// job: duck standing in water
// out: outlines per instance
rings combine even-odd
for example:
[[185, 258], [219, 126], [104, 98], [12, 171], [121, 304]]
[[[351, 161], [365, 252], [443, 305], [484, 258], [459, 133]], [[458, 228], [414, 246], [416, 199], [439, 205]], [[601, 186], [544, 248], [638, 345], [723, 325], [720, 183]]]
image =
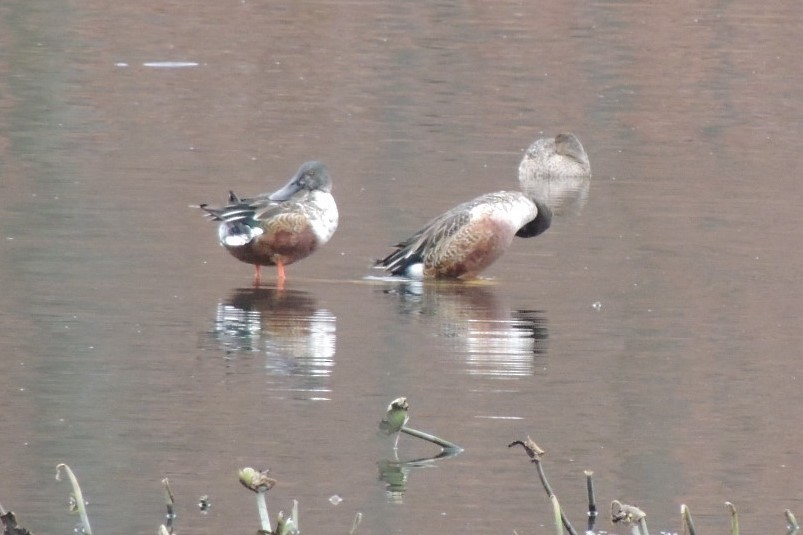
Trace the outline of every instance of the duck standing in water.
[[410, 237], [395, 246], [396, 250], [375, 264], [394, 275], [415, 278], [474, 278], [502, 255], [510, 245], [514, 237], [534, 237], [546, 231], [551, 226], [552, 214], [547, 204], [527, 194], [528, 182], [536, 177], [567, 175], [578, 173], [590, 174], [588, 159], [578, 139], [572, 134], [560, 134], [554, 138], [536, 140], [527, 151], [519, 168], [519, 180], [522, 191], [503, 191], [485, 194], [455, 207], [432, 220]]
[[246, 199], [239, 198], [234, 192], [230, 192], [229, 203], [221, 208], [211, 208], [205, 204], [200, 205], [210, 219], [220, 222], [218, 233], [220, 244], [237, 259], [255, 266], [254, 285], [260, 284], [260, 266], [277, 265], [278, 285], [282, 286], [285, 280], [285, 266], [307, 257], [332, 237], [338, 225], [338, 210], [332, 194], [332, 181], [327, 169], [321, 162], [311, 161], [303, 164], [285, 186], [273, 193]]

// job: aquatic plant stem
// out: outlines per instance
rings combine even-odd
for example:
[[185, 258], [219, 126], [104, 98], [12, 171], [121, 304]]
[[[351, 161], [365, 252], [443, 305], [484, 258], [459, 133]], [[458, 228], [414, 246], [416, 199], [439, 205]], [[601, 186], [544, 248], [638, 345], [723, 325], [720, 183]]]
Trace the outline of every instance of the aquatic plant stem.
[[696, 535], [696, 532], [689, 508], [685, 504], [681, 504], [681, 509], [683, 533], [689, 535]]
[[646, 515], [645, 517], [641, 517], [638, 522], [641, 531], [641, 535], [649, 535], [646, 522]]
[[354, 535], [356, 532], [358, 527], [362, 520], [362, 516], [363, 516], [361, 512], [357, 512], [354, 518], [352, 527], [349, 533], [349, 535]]
[[172, 524], [172, 520], [176, 517], [174, 510], [174, 496], [170, 487], [168, 478], [163, 478], [162, 483], [164, 488], [165, 500], [167, 512], [168, 524]]
[[266, 489], [261, 489], [256, 491], [256, 498], [262, 531], [271, 532], [271, 524], [267, 504]]
[[563, 535], [562, 513], [560, 505], [556, 496], [552, 495], [550, 498], [553, 510], [553, 517], [556, 531], [556, 535]]
[[739, 535], [740, 530], [739, 527], [738, 515], [735, 506], [730, 502], [725, 501], [725, 505], [729, 510], [731, 517], [731, 535]]
[[70, 467], [63, 463], [57, 464], [57, 470], [56, 479], [59, 480], [62, 468], [66, 472], [73, 488], [73, 492], [76, 502], [76, 506], [80, 516], [84, 533], [86, 535], [92, 535], [92, 532], [87, 513], [84, 500], [80, 486], [76, 477]]
[[403, 425], [400, 429], [400, 431], [412, 436], [428, 441], [441, 447], [445, 450], [452, 451], [463, 451], [463, 448], [455, 444], [435, 436]]
[[588, 501], [588, 515], [592, 517], [597, 517], [598, 513], [595, 501], [595, 495], [593, 481], [592, 477], [593, 475], [593, 471], [587, 470], [583, 472], [586, 476], [587, 489]]
[[799, 528], [799, 525], [794, 515], [790, 509], [786, 509], [784, 512], [788, 525], [788, 530], [787, 534], [792, 535], [798, 532]]
[[[535, 465], [541, 481], [550, 499], [555, 495], [547, 479], [539, 458], [532, 461]], [[572, 535], [577, 535], [577, 533], [561, 508], [561, 516], [565, 529]]]
[[[531, 460], [536, 466], [537, 471], [542, 484], [550, 500], [555, 495], [547, 479], [541, 463], [540, 458], [545, 452], [528, 436], [526, 441], [517, 440], [509, 444], [508, 448], [517, 445], [521, 445]], [[577, 535], [577, 533], [561, 508], [561, 518], [564, 526], [571, 535]]]

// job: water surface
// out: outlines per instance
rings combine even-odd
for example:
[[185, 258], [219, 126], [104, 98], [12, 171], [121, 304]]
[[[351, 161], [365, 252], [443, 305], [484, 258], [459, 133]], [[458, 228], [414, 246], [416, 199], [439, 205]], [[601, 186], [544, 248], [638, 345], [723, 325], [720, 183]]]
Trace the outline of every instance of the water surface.
[[[803, 7], [785, 2], [655, 6], [649, 3], [482, 3], [314, 2], [280, 5], [252, 2], [36, 3], [13, 0], [0, 7], [0, 352], [3, 356], [0, 502], [34, 533], [67, 533], [75, 521], [65, 513], [67, 486], [51, 479], [57, 462], [68, 462], [82, 479], [95, 532], [152, 533], [165, 518], [159, 480], [168, 475], [177, 498], [177, 532], [255, 531], [254, 499], [235, 481], [239, 466], [270, 467], [279, 484], [270, 492], [273, 514], [299, 498], [304, 533], [346, 532], [356, 511], [364, 512], [361, 533], [544, 532], [549, 506], [524, 455], [505, 446], [529, 434], [547, 450], [547, 472], [576, 526], [585, 523], [584, 469], [594, 469], [602, 509], [614, 498], [643, 507], [654, 531], [678, 531], [679, 504], [690, 504], [700, 530], [727, 529], [725, 499], [738, 505], [744, 531], [784, 530], [783, 508], [801, 513], [799, 433], [801, 329], [800, 179]], [[479, 284], [403, 284], [369, 279], [372, 261], [437, 213], [484, 192], [515, 188], [518, 160], [533, 138], [566, 130], [576, 132], [589, 152], [594, 178], [544, 236], [516, 242]], [[230, 188], [246, 196], [276, 189], [304, 160], [324, 160], [333, 174], [342, 223], [331, 243], [312, 257], [288, 268], [288, 287], [278, 292], [267, 269], [263, 288], [251, 288], [251, 268], [229, 257], [216, 243], [216, 230], [188, 205], [224, 201]], [[459, 443], [466, 451], [452, 458], [382, 472], [395, 461], [391, 441], [375, 433], [388, 401], [403, 394], [411, 401], [411, 425]], [[403, 436], [400, 460], [429, 459], [438, 451]], [[195, 504], [208, 494], [213, 507], [202, 515]], [[599, 530], [624, 531], [601, 518]]]

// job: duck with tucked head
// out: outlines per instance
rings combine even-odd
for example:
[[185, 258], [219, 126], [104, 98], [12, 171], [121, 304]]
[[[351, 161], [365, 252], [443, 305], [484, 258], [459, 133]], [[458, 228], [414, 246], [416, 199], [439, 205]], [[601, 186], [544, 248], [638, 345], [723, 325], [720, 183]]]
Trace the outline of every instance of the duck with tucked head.
[[396, 245], [396, 250], [376, 262], [376, 266], [383, 268], [393, 275], [414, 278], [474, 278], [504, 254], [516, 236], [528, 238], [540, 235], [550, 227], [553, 216], [548, 205], [527, 193], [527, 182], [535, 176], [582, 172], [583, 164], [588, 173], [588, 159], [577, 138], [571, 134], [561, 134], [554, 138], [536, 140], [525, 155], [529, 162], [525, 171], [519, 170], [519, 180], [522, 191], [502, 191], [485, 194], [457, 206], [433, 219], [413, 235]]
[[526, 151], [519, 167], [519, 174], [520, 182], [524, 179], [531, 180], [539, 178], [560, 177], [591, 177], [590, 165], [588, 157], [579, 139], [573, 133], [561, 133], [553, 138], [541, 138], [534, 141]]
[[525, 152], [519, 166], [519, 178], [523, 191], [532, 198], [537, 199], [548, 207], [554, 216], [578, 215], [586, 201], [590, 185], [591, 172], [588, 157], [579, 139], [572, 133], [562, 133], [552, 138], [537, 139]]
[[221, 208], [211, 208], [205, 204], [200, 205], [210, 219], [220, 222], [218, 233], [220, 244], [237, 259], [255, 266], [254, 284], [260, 284], [260, 266], [276, 265], [279, 286], [285, 282], [285, 266], [307, 257], [331, 238], [338, 226], [338, 210], [332, 194], [332, 181], [327, 169], [321, 162], [311, 161], [303, 164], [285, 186], [271, 194], [262, 194], [252, 198], [240, 198], [230, 191], [229, 203]]

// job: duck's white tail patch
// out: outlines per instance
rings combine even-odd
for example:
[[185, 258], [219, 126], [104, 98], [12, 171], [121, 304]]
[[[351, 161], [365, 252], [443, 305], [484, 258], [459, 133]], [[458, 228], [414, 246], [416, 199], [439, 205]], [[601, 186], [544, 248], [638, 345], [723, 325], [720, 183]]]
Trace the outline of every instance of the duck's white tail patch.
[[255, 238], [263, 233], [262, 229], [258, 227], [252, 227], [240, 222], [225, 223], [225, 222], [220, 225], [218, 230], [219, 234], [219, 240], [222, 245], [229, 247], [240, 247], [249, 243]]
[[404, 273], [406, 277], [415, 280], [423, 280], [424, 276], [424, 266], [422, 262], [411, 264], [406, 268]]

